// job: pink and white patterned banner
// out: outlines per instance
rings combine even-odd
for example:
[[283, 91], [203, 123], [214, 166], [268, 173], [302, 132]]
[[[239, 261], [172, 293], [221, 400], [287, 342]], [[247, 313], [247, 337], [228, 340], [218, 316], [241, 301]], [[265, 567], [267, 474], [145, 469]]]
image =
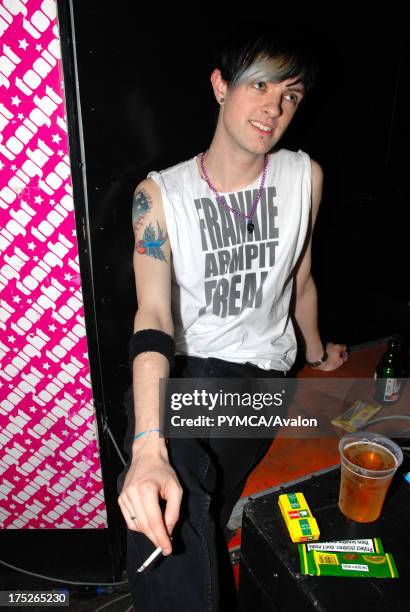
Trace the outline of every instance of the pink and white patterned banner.
[[93, 403], [74, 212], [62, 75], [61, 53], [55, 0], [0, 0], [0, 529], [105, 528], [107, 524], [95, 414]]

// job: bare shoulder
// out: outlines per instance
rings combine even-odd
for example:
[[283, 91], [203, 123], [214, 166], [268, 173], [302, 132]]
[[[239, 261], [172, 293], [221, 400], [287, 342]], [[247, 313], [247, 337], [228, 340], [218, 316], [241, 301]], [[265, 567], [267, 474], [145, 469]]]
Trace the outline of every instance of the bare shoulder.
[[323, 187], [323, 171], [321, 165], [317, 162], [311, 158], [312, 176], [312, 192], [311, 196], [312, 208], [313, 220], [315, 220], [318, 212], [322, 197]]
[[312, 182], [313, 186], [317, 185], [323, 182], [323, 170], [321, 166], [318, 162], [313, 159], [311, 159], [312, 177]]
[[154, 180], [150, 178], [146, 178], [141, 181], [137, 186], [134, 193], [144, 192], [154, 197], [157, 195], [161, 196], [160, 189], [158, 185]]
[[132, 212], [132, 222], [135, 234], [137, 234], [147, 220], [159, 220], [165, 226], [165, 220], [162, 201], [161, 191], [158, 185], [153, 179], [147, 178], [140, 182], [135, 189], [133, 197]]

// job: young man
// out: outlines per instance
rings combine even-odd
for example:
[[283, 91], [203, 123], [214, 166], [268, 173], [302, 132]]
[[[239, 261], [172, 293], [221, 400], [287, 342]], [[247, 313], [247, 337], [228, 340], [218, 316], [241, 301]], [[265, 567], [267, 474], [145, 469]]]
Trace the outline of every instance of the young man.
[[[303, 336], [308, 364], [320, 370], [336, 370], [347, 358], [345, 345], [322, 344], [317, 325], [317, 294], [311, 274], [311, 237], [322, 193], [322, 169], [305, 153], [278, 149], [277, 145], [313, 82], [314, 68], [296, 48], [291, 48], [272, 33], [232, 37], [222, 50], [211, 78], [212, 88], [220, 108], [216, 130], [208, 151], [162, 172], [152, 172], [136, 188], [133, 207], [135, 246], [133, 258], [138, 305], [130, 354], [133, 372], [133, 385], [126, 394], [125, 403], [129, 416], [127, 446], [131, 460], [120, 480], [119, 504], [128, 528], [128, 571], [135, 609], [139, 612], [227, 610], [233, 589], [227, 556], [222, 549], [222, 531], [250, 473], [269, 447], [272, 439], [164, 439], [159, 432], [159, 379], [170, 376], [231, 378], [282, 377], [291, 367], [296, 357], [296, 342], [290, 313], [292, 290], [295, 296], [294, 316]], [[161, 546], [164, 555], [140, 575], [136, 570], [157, 546]]]

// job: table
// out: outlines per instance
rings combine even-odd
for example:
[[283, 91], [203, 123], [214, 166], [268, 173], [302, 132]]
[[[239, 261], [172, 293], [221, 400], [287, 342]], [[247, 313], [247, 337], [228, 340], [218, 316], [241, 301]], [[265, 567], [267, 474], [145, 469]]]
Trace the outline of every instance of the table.
[[[362, 524], [346, 519], [337, 506], [341, 468], [333, 468], [317, 476], [309, 476], [295, 487], [281, 487], [276, 491], [249, 501], [244, 508], [239, 579], [239, 599], [241, 612], [260, 610], [264, 612], [310, 612], [345, 612], [353, 609], [389, 612], [409, 611], [410, 607], [410, 486], [403, 477], [404, 472], [410, 469], [407, 457], [396, 474], [388, 493], [381, 517], [374, 523]], [[380, 537], [386, 552], [392, 553], [399, 572], [399, 579], [368, 579], [305, 576], [301, 574], [297, 544], [292, 543], [278, 506], [278, 498], [280, 493], [303, 492], [321, 531], [320, 541]]]

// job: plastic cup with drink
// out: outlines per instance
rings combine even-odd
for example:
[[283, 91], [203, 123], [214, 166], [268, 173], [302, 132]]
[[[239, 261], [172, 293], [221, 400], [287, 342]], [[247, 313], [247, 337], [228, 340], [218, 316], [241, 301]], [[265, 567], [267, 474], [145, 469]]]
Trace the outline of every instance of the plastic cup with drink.
[[339, 508], [345, 516], [355, 521], [366, 523], [377, 520], [380, 515], [386, 494], [395, 472], [404, 459], [400, 447], [387, 437], [376, 433], [368, 433], [356, 432], [345, 436], [339, 441], [339, 448], [341, 460], [341, 477], [339, 501]]

